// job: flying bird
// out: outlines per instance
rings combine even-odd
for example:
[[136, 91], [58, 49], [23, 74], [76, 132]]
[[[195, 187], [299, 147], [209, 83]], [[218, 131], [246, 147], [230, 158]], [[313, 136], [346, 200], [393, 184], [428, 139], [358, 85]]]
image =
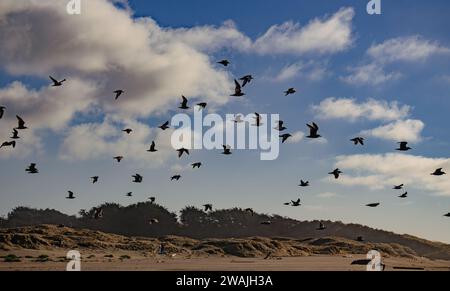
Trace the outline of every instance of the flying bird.
[[93, 176], [92, 178], [91, 176], [92, 182], [93, 184], [97, 183], [99, 179], [99, 177], [97, 176]]
[[254, 119], [257, 121], [255, 121], [256, 123], [252, 126], [256, 126], [259, 127], [263, 125], [261, 122], [262, 121], [262, 117], [259, 113], [255, 113], [255, 115]]
[[203, 165], [202, 164], [201, 162], [196, 162], [198, 163], [193, 163], [192, 165], [193, 169], [198, 168], [199, 168]]
[[72, 200], [76, 198], [74, 195], [75, 194], [71, 191], [68, 191], [69, 196], [65, 198], [67, 199], [71, 199]]
[[290, 204], [294, 207], [302, 206], [301, 205], [301, 199], [296, 200], [298, 201], [291, 201], [292, 204]]
[[18, 121], [18, 127], [14, 129], [21, 130], [27, 129], [26, 125], [25, 127], [25, 122], [20, 116], [16, 115], [16, 117]]
[[39, 173], [38, 168], [37, 170], [36, 165], [35, 163], [31, 163], [27, 169], [25, 171], [29, 173], [30, 174], [35, 174]]
[[152, 204], [156, 201], [156, 197], [149, 197], [150, 203]]
[[188, 99], [184, 96], [182, 96], [182, 102], [180, 103], [180, 107], [177, 108], [181, 109], [185, 109], [184, 110], [191, 108], [189, 107], [188, 106]]
[[146, 151], [148, 152], [157, 152], [156, 145], [155, 146], [155, 141], [152, 141], [152, 143], [149, 150]]
[[198, 103], [197, 105], [199, 108], [199, 110], [203, 110], [207, 107], [207, 103], [205, 102], [201, 103]]
[[122, 131], [128, 134], [130, 134], [134, 131], [132, 129], [128, 128], [123, 130]]
[[408, 142], [399, 142], [398, 144], [400, 145], [399, 148], [398, 148], [395, 150], [402, 151], [407, 151], [411, 149], [413, 149], [408, 146]]
[[368, 207], [375, 208], [379, 206], [381, 204], [379, 203], [373, 203], [365, 205]]
[[103, 217], [103, 209], [101, 208], [94, 207], [93, 210], [93, 218], [97, 220]]
[[308, 187], [309, 185], [309, 181], [304, 181], [302, 179], [299, 186], [302, 187]]
[[321, 222], [320, 221], [319, 227], [315, 230], [321, 231], [326, 229], [327, 227]]
[[284, 92], [285, 94], [285, 96], [292, 95], [290, 94], [295, 94], [296, 92], [297, 91], [293, 88], [289, 88], [288, 90]]
[[235, 84], [235, 93], [229, 96], [238, 97], [240, 97], [245, 95], [246, 94], [242, 92], [242, 88], [238, 81], [236, 80], [234, 80]]
[[213, 205], [211, 204], [205, 204], [204, 206], [203, 204], [204, 210], [205, 212], [212, 211], [213, 211]]
[[0, 119], [2, 119], [4, 115], [6, 107], [2, 106], [0, 106]]
[[309, 128], [310, 132], [309, 136], [306, 137], [308, 138], [314, 139], [322, 137], [318, 134], [319, 126], [314, 122], [310, 125], [311, 124], [307, 124], [308, 128]]
[[13, 136], [9, 138], [14, 139], [20, 139], [20, 137], [18, 135], [18, 130], [17, 129], [13, 129]]
[[179, 157], [180, 159], [185, 152], [188, 156], [190, 154], [188, 149], [182, 148], [175, 151], [179, 152], [178, 153], [178, 159]]
[[361, 137], [357, 137], [350, 140], [355, 144], [353, 145], [359, 145], [357, 144], [364, 145], [364, 143], [365, 139]]
[[126, 91], [122, 90], [118, 89], [120, 90], [116, 90], [112, 93], [115, 93], [115, 100], [119, 100], [118, 99], [121, 95], [125, 93], [125, 92]]
[[134, 180], [132, 181], [135, 183], [142, 183], [143, 179], [143, 176], [139, 175], [140, 174], [136, 174], [132, 176]]
[[125, 195], [128, 197], [132, 197], [132, 195], [133, 197], [132, 192], [129, 192]]
[[170, 128], [169, 125], [169, 121], [168, 121], [163, 124], [164, 125], [159, 126], [159, 128], [163, 130], [163, 131]]
[[242, 121], [242, 116], [238, 114], [239, 115], [235, 115], [235, 119], [232, 121], [235, 123], [241, 123], [245, 121], [243, 119]]
[[171, 177], [171, 181], [175, 180], [178, 181], [180, 180], [181, 176], [182, 175], [175, 175]]
[[437, 169], [432, 173], [430, 174], [436, 176], [442, 176], [447, 174], [444, 172], [443, 173], [443, 168], [439, 168]]
[[223, 60], [222, 60], [218, 62], [217, 63], [222, 65], [226, 67], [230, 64], [230, 61], [229, 61], [225, 59]]
[[51, 76], [48, 77], [52, 80], [53, 84], [52, 86], [54, 87], [58, 87], [63, 85], [63, 82], [67, 81], [65, 80], [67, 79], [60, 80], [62, 81], [57, 81], [56, 79]]
[[336, 168], [338, 169], [336, 169], [328, 174], [330, 175], [334, 175], [335, 179], [338, 179], [343, 172], [341, 171], [339, 170], [341, 169]]
[[405, 193], [399, 196], [399, 198], [407, 198], [408, 196], [408, 192], [405, 192]]
[[450, 217], [450, 212], [444, 215], [446, 217]]
[[277, 127], [274, 128], [274, 129], [279, 131], [283, 131], [287, 129], [288, 128], [284, 127], [284, 122], [280, 120], [279, 119]]
[[224, 152], [223, 150], [222, 154], [227, 155], [231, 155], [232, 153], [231, 154], [231, 150], [230, 146], [224, 145], [223, 146]]
[[123, 156], [117, 156], [112, 159], [118, 160], [116, 161], [119, 163], [123, 160]]
[[15, 148], [16, 144], [16, 142], [14, 141], [11, 141], [7, 142], [3, 142], [0, 146], [0, 148], [5, 147], [11, 147]]
[[404, 186], [404, 184], [399, 184], [401, 185], [395, 185], [393, 189], [396, 190], [402, 190]]
[[287, 134], [280, 135], [279, 137], [282, 138], [282, 143], [285, 143], [288, 139], [292, 137], [292, 135], [287, 133]]
[[254, 79], [252, 75], [247, 75], [239, 79], [242, 81], [243, 81], [242, 87], [244, 87]]

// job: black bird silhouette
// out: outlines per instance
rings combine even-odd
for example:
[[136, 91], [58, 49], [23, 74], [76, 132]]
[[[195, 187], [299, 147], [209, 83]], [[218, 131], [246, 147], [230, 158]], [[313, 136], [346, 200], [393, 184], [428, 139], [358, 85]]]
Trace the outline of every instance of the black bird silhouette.
[[405, 193], [399, 196], [399, 198], [407, 198], [408, 196], [408, 192], [405, 192]]
[[132, 195], [133, 197], [132, 192], [129, 192], [125, 195], [128, 197], [132, 197]]
[[36, 165], [35, 163], [31, 163], [27, 169], [25, 171], [29, 173], [30, 174], [35, 174], [39, 173], [38, 168], [37, 170]]
[[447, 173], [443, 172], [443, 168], [439, 168], [437, 169], [432, 173], [431, 174], [431, 175], [438, 176], [447, 175], [445, 174]]
[[314, 122], [310, 125], [311, 124], [307, 124], [307, 125], [310, 130], [310, 134], [306, 137], [309, 138], [314, 139], [319, 138], [322, 136], [318, 134], [319, 126]]
[[295, 94], [296, 92], [297, 91], [293, 88], [289, 88], [288, 90], [284, 92], [285, 94], [285, 96], [292, 95], [290, 94]]
[[152, 143], [149, 150], [146, 151], [150, 152], [157, 152], [156, 145], [155, 146], [155, 141], [152, 141]]
[[101, 208], [94, 207], [93, 210], [93, 218], [97, 220], [103, 217], [103, 209]]
[[0, 106], [0, 119], [2, 119], [3, 118], [6, 107], [2, 106]]
[[222, 60], [218, 62], [217, 63], [222, 65], [226, 67], [230, 64], [230, 61], [229, 61], [225, 59], [223, 60]]
[[271, 225], [272, 223], [270, 220], [269, 221], [265, 221], [261, 222], [261, 225]]
[[0, 146], [0, 148], [5, 147], [11, 147], [15, 148], [16, 144], [16, 142], [14, 141], [11, 141], [7, 142], [3, 142]]
[[343, 172], [341, 171], [339, 170], [341, 169], [335, 169], [335, 170], [329, 173], [329, 175], [334, 175], [335, 179], [338, 179]]
[[282, 143], [285, 143], [288, 139], [292, 137], [292, 135], [288, 133], [286, 134], [281, 135], [278, 137], [282, 138]]
[[13, 136], [9, 138], [14, 139], [20, 139], [20, 137], [18, 135], [18, 130], [14, 129], [13, 130]]
[[140, 174], [136, 174], [132, 176], [134, 180], [132, 181], [135, 183], [142, 183], [143, 179], [143, 176], [139, 175]]
[[255, 213], [253, 209], [251, 208], [246, 208], [244, 211], [251, 214], [253, 216]]
[[364, 143], [365, 139], [361, 137], [357, 137], [350, 140], [356, 145], [357, 145], [359, 144], [364, 145]]
[[223, 145], [224, 152], [223, 150], [222, 154], [226, 155], [230, 155], [232, 154], [231, 152], [231, 148], [229, 146], [225, 145]]
[[319, 227], [315, 230], [321, 231], [326, 229], [326, 227], [321, 221], [319, 225]]
[[178, 181], [180, 180], [181, 176], [182, 175], [175, 175], [171, 177], [171, 181], [175, 180]]
[[99, 177], [97, 176], [93, 176], [92, 178], [91, 176], [92, 182], [93, 184], [97, 183], [99, 179]]
[[365, 205], [368, 207], [374, 208], [379, 206], [381, 204], [379, 203], [372, 203], [370, 204]]
[[16, 115], [16, 117], [18, 121], [18, 127], [14, 129], [21, 130], [27, 129], [26, 125], [25, 127], [25, 123], [24, 121], [20, 116]]
[[123, 90], [116, 90], [112, 93], [115, 93], [115, 100], [119, 100], [118, 99], [121, 95], [125, 93], [125, 91]]
[[446, 217], [450, 217], [450, 212], [444, 215]]
[[199, 106], [199, 110], [202, 110], [206, 108], [207, 107], [207, 103], [205, 102], [201, 102], [203, 103], [198, 103], [197, 106]]
[[406, 145], [408, 145], [408, 142], [399, 142], [398, 144], [400, 145], [399, 148], [398, 148], [395, 150], [402, 151], [407, 151], [411, 149], [413, 149]]
[[292, 204], [290, 204], [294, 207], [302, 206], [301, 205], [301, 199], [296, 200], [298, 201], [291, 201]]
[[203, 165], [202, 164], [201, 162], [196, 162], [198, 163], [193, 163], [192, 165], [193, 169], [198, 168], [199, 168]]
[[178, 158], [181, 158], [184, 152], [185, 153], [188, 155], [190, 154], [188, 149], [182, 148], [177, 150], [178, 154]]
[[232, 121], [235, 123], [241, 123], [245, 121], [243, 119], [242, 121], [242, 116], [238, 114], [239, 115], [235, 115], [235, 119]]
[[205, 204], [204, 206], [203, 204], [204, 210], [205, 212], [212, 211], [213, 211], [213, 205], [211, 204]]
[[112, 159], [118, 160], [116, 161], [119, 163], [123, 160], [123, 156], [117, 156]]
[[181, 101], [179, 109], [183, 109], [185, 110], [191, 108], [189, 107], [188, 106], [188, 99], [184, 96], [182, 96], [182, 103]]
[[246, 94], [242, 92], [242, 88], [238, 81], [236, 80], [234, 80], [235, 84], [235, 93], [229, 96], [239, 97], [243, 96]]
[[57, 81], [56, 79], [51, 76], [48, 77], [52, 80], [53, 84], [52, 86], [54, 87], [58, 87], [63, 85], [63, 82], [67, 81], [65, 80], [67, 79], [60, 80], [62, 81]]
[[242, 87], [244, 87], [254, 79], [252, 75], [247, 75], [239, 79], [242, 81], [243, 81]]
[[165, 130], [170, 128], [169, 125], [169, 121], [166, 122], [158, 128], [161, 128], [159, 129]]
[[255, 118], [254, 116], [255, 122], [256, 123], [252, 125], [255, 126], [259, 127], [263, 125], [264, 124], [260, 121], [262, 121], [262, 117], [259, 113], [255, 112]]
[[309, 185], [309, 181], [304, 181], [302, 179], [299, 186], [302, 187], [308, 187]]
[[284, 127], [284, 122], [280, 120], [279, 119], [277, 127], [274, 128], [274, 129], [279, 131], [283, 131], [287, 129], [288, 128]]
[[152, 204], [156, 201], [156, 197], [149, 197], [150, 203]]
[[404, 186], [404, 184], [399, 184], [401, 185], [395, 185], [393, 189], [396, 190], [402, 190]]
[[130, 134], [134, 131], [132, 129], [128, 128], [123, 130], [122, 131], [128, 134]]
[[65, 198], [68, 199], [72, 199], [70, 200], [77, 198], [73, 195], [75, 194], [71, 191], [68, 191], [69, 196]]

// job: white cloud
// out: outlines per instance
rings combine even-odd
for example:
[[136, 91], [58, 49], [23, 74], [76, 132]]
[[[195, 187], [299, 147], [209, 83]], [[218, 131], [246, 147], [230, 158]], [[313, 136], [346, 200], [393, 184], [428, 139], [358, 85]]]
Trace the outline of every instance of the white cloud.
[[396, 102], [391, 102], [369, 99], [364, 102], [359, 102], [354, 99], [348, 98], [337, 98], [331, 97], [324, 100], [318, 105], [314, 105], [313, 108], [314, 112], [319, 115], [320, 118], [325, 119], [345, 119], [351, 121], [355, 121], [361, 119], [373, 120], [391, 121], [405, 118], [409, 115], [411, 108], [406, 105], [400, 105]]
[[441, 167], [450, 172], [450, 159], [446, 158], [433, 158], [395, 153], [390, 153], [386, 154], [376, 154], [372, 155], [368, 154], [343, 156], [337, 156], [335, 166], [340, 168], [345, 173], [340, 179], [333, 182], [349, 186], [365, 186], [371, 189], [390, 189], [395, 185], [403, 183], [410, 188], [429, 191], [436, 194], [450, 196], [450, 181], [447, 176], [437, 177], [430, 175], [436, 169]]
[[318, 81], [324, 78], [327, 73], [326, 68], [322, 64], [318, 64], [311, 61], [306, 63], [302, 62], [298, 62], [284, 67], [281, 70], [275, 78], [269, 78], [277, 82], [282, 82], [289, 81], [295, 78], [300, 77], [304, 77], [311, 81]]
[[421, 134], [425, 126], [425, 124], [420, 120], [415, 120], [409, 119], [407, 120], [401, 120], [369, 130], [362, 131], [361, 134], [387, 140], [397, 141], [401, 141], [418, 142], [422, 140]]
[[356, 85], [367, 85], [365, 84], [374, 85], [378, 85], [390, 81], [398, 80], [403, 75], [398, 72], [386, 72], [383, 66], [376, 63], [372, 63], [368, 64], [349, 68], [350, 74], [340, 78], [345, 82], [349, 84]]
[[294, 133], [293, 132], [291, 139], [290, 137], [287, 141], [287, 143], [289, 143], [293, 144], [298, 143], [303, 140], [303, 139], [305, 135], [303, 132], [299, 131], [298, 131]]

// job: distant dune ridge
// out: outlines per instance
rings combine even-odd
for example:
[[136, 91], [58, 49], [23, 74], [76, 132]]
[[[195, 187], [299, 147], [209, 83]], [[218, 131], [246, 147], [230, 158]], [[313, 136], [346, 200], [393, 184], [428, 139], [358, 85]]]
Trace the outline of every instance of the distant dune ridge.
[[[383, 255], [405, 257], [423, 257], [434, 259], [450, 260], [450, 245], [374, 229], [360, 225], [323, 221], [327, 228], [318, 232], [319, 221], [303, 222], [275, 215], [251, 214], [239, 208], [213, 211], [207, 213], [194, 207], [182, 209], [179, 222], [176, 215], [160, 205], [148, 202], [123, 207], [117, 204], [102, 204], [103, 215], [101, 219], [93, 219], [94, 208], [88, 211], [80, 211], [80, 217], [69, 216], [55, 210], [41, 210], [19, 207], [8, 214], [7, 219], [0, 219], [0, 249], [6, 250], [18, 248], [29, 249], [76, 248], [101, 249], [116, 249], [155, 252], [163, 242], [167, 251], [192, 255], [230, 255], [242, 257], [259, 257], [271, 254], [275, 256], [304, 256], [314, 254], [340, 255], [345, 254], [364, 254], [373, 249], [379, 250]], [[150, 219], [156, 219], [159, 223], [149, 224]], [[261, 225], [265, 221], [271, 221], [272, 225]], [[365, 241], [357, 241], [357, 237], [362, 237]]]

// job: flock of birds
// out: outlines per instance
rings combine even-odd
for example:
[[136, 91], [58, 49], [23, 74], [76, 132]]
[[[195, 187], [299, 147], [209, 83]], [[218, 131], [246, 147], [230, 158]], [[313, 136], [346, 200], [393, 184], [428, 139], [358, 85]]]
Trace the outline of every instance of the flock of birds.
[[[20, 116], [16, 115], [18, 126], [12, 129], [12, 135], [9, 141], [5, 141], [0, 145], [0, 149], [6, 147], [16, 148], [16, 140], [20, 139], [19, 132], [27, 129], [26, 123]], [[243, 91], [244, 87], [252, 82], [254, 76], [250, 75], [246, 75], [238, 80], [234, 79], [235, 87], [234, 93], [229, 96], [240, 97], [247, 95]], [[319, 127], [314, 121], [310, 124], [307, 124], [309, 131], [307, 138], [312, 139], [322, 138], [319, 132]], [[285, 143], [292, 135], [288, 133], [282, 133], [288, 128], [284, 126], [284, 122], [280, 120], [274, 129], [280, 132], [281, 143]], [[189, 100], [183, 95], [181, 102], [178, 108], [182, 110], [189, 110]], [[31, 163], [25, 171], [30, 174], [38, 174], [39, 172], [36, 163]], [[103, 210], [100, 208], [93, 208], [93, 218], [98, 219], [103, 218]], [[350, 140], [355, 145], [365, 146], [365, 139], [362, 137], [356, 137]], [[404, 152], [411, 150], [406, 141], [402, 141], [396, 150]], [[189, 150], [185, 148], [181, 148], [176, 150], [179, 159], [190, 154]], [[49, 75], [54, 87], [61, 87], [67, 79], [58, 80]], [[301, 206], [301, 199], [297, 199], [283, 204], [287, 206], [297, 207]], [[132, 183], [143, 183], [143, 176], [137, 173], [131, 177], [133, 178]], [[115, 100], [118, 100], [121, 96], [125, 94], [125, 90], [120, 89], [113, 91]], [[338, 180], [343, 172], [338, 168], [328, 173], [333, 176]], [[252, 126], [261, 126], [262, 117], [259, 113], [255, 113], [255, 124]], [[438, 168], [430, 175], [437, 176], [442, 176], [446, 174], [442, 168]], [[232, 155], [231, 147], [227, 145], [223, 145], [223, 155]], [[152, 153], [157, 153], [156, 143], [153, 140], [147, 152]], [[296, 93], [296, 88], [290, 88], [284, 91], [285, 96], [291, 95]], [[213, 204], [203, 204], [204, 212], [213, 211]], [[170, 128], [170, 122], [168, 121], [158, 127], [163, 131]], [[204, 102], [196, 104], [200, 111], [206, 109], [207, 103]], [[301, 179], [299, 187], [309, 187], [311, 182], [302, 180]], [[240, 123], [245, 122], [240, 115], [235, 115], [234, 123]], [[171, 181], [178, 181], [183, 177], [177, 173], [170, 178]], [[2, 119], [6, 110], [6, 106], [0, 106], [0, 119]], [[200, 169], [202, 162], [196, 162], [191, 164], [193, 169]], [[217, 62], [225, 67], [231, 64], [227, 59]], [[75, 194], [69, 190], [66, 199], [76, 199]], [[93, 184], [98, 183], [100, 178], [99, 176], [94, 176], [90, 178]], [[380, 203], [369, 203], [365, 206], [374, 208], [380, 206]], [[403, 184], [394, 186], [393, 190], [403, 190], [405, 185]], [[112, 158], [119, 163], [124, 159], [124, 156], [116, 156]], [[122, 131], [128, 135], [133, 133], [133, 129], [127, 128]], [[326, 226], [321, 221], [317, 230], [325, 230]], [[244, 210], [253, 216], [255, 213], [251, 207]], [[157, 219], [153, 218], [147, 223], [152, 224], [158, 223]], [[398, 197], [404, 199], [408, 197], [408, 191]], [[272, 221], [262, 221], [261, 225], [271, 225]], [[156, 197], [149, 197], [151, 204], [156, 201]], [[128, 192], [125, 196], [132, 197], [132, 192]], [[450, 217], [450, 212], [443, 216]]]

